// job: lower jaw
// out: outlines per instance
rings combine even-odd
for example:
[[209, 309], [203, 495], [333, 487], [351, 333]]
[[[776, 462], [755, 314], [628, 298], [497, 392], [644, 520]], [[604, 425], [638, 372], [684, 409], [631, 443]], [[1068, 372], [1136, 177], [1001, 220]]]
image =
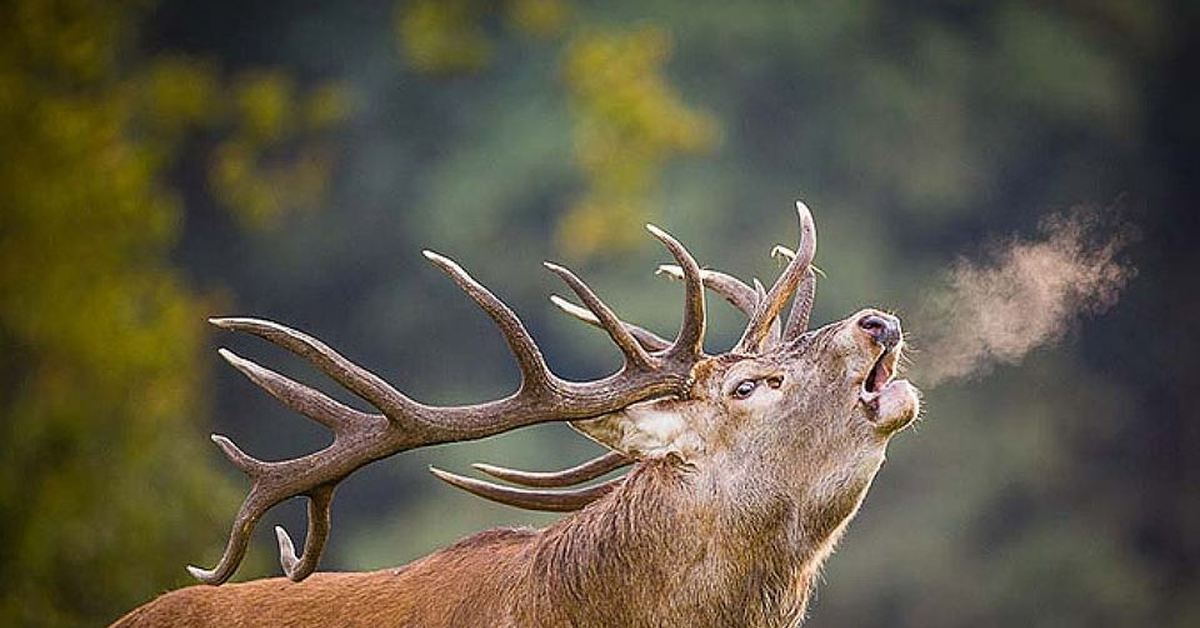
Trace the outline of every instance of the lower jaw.
[[901, 430], [913, 421], [919, 412], [919, 400], [916, 389], [906, 380], [893, 380], [877, 391], [860, 397], [868, 409], [871, 422], [883, 431], [890, 433]]

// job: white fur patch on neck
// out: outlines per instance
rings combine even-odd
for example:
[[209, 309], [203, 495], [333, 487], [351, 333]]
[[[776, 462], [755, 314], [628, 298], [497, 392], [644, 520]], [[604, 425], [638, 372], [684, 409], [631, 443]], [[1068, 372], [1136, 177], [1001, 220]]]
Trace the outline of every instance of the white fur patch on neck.
[[673, 453], [685, 461], [691, 461], [705, 449], [703, 440], [674, 402], [647, 402], [631, 406], [623, 411], [589, 420], [572, 422], [572, 426], [603, 445], [637, 459], [648, 459], [661, 458]]

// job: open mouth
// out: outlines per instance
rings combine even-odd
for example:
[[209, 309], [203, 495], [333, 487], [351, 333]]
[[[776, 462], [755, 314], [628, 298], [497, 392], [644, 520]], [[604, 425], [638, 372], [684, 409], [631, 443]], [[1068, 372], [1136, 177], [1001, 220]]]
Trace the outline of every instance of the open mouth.
[[881, 353], [862, 382], [859, 398], [870, 409], [877, 411], [880, 393], [894, 378], [899, 357], [899, 347], [887, 349]]

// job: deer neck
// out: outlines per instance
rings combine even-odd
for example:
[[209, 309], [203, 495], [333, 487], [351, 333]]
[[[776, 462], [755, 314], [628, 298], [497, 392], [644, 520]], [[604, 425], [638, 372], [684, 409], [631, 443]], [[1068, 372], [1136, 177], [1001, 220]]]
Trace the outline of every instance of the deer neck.
[[529, 617], [543, 621], [550, 616], [560, 618], [563, 624], [664, 625], [664, 617], [676, 617], [681, 625], [700, 625], [697, 618], [708, 618], [715, 625], [771, 626], [796, 625], [802, 619], [813, 580], [862, 496], [834, 508], [804, 503], [803, 496], [730, 482], [727, 475], [698, 469], [687, 470], [665, 462], [645, 462], [629, 474], [625, 485], [594, 505], [546, 530], [532, 550], [527, 583], [539, 591]]

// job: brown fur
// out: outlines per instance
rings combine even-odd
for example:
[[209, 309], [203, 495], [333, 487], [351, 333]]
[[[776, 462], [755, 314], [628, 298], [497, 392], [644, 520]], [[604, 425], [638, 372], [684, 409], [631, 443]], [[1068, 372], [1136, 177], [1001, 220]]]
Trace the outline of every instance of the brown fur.
[[299, 583], [276, 578], [219, 586], [198, 585], [172, 592], [122, 618], [113, 626], [299, 626], [322, 625], [365, 626], [628, 626], [787, 625], [765, 620], [767, 616], [796, 618], [802, 612], [816, 564], [798, 570], [792, 556], [812, 548], [787, 547], [789, 509], [782, 504], [775, 520], [766, 520], [736, 547], [723, 547], [724, 535], [715, 534], [721, 523], [716, 509], [694, 508], [696, 472], [662, 461], [641, 464], [620, 490], [544, 531], [498, 529], [480, 533], [404, 567], [368, 573], [318, 573]]

